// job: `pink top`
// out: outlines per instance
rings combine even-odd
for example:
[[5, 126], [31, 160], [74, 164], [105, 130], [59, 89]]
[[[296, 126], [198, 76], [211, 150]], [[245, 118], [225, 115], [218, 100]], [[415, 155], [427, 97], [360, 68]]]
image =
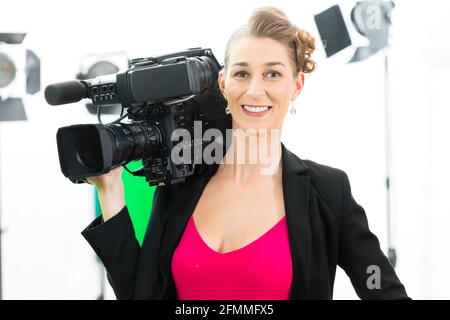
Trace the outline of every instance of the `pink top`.
[[290, 296], [290, 290], [292, 279], [292, 263], [285, 216], [264, 234], [244, 247], [225, 253], [218, 252], [210, 248], [204, 241], [196, 228], [192, 214], [186, 228], [172, 258], [172, 271], [177, 291], [177, 299], [186, 300], [288, 300]]

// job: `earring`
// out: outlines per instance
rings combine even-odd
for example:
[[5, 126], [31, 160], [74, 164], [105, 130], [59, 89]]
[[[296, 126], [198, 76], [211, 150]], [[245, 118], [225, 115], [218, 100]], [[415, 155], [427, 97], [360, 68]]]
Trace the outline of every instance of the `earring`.
[[292, 100], [290, 102], [290, 112], [293, 116], [294, 115], [296, 114], [296, 110]]
[[222, 93], [222, 94], [225, 99], [227, 103], [227, 105], [225, 109], [225, 112], [227, 115], [231, 113], [231, 109], [228, 103], [228, 96], [225, 90]]

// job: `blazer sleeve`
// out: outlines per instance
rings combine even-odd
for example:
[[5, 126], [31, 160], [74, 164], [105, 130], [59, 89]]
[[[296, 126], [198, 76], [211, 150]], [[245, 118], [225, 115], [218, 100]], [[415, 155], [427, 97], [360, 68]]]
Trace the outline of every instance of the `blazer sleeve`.
[[104, 265], [107, 273], [108, 280], [115, 293], [117, 299], [132, 299], [134, 294], [134, 290], [136, 275], [136, 268], [138, 261], [140, 251], [140, 247], [135, 235], [134, 228], [127, 208], [125, 205], [122, 210], [108, 221], [104, 222], [101, 216], [97, 218], [81, 232], [83, 236], [88, 242]]
[[404, 287], [397, 276], [394, 269], [385, 255], [381, 250], [378, 238], [369, 230], [368, 221], [364, 210], [355, 200], [352, 195], [350, 184], [347, 174], [343, 171], [343, 184], [341, 225], [339, 245], [339, 253], [338, 264], [348, 275], [357, 294], [362, 299], [410, 299], [407, 295]]

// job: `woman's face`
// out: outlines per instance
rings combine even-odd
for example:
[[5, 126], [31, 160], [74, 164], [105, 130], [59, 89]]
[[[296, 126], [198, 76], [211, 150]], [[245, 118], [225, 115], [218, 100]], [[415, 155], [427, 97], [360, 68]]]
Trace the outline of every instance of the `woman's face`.
[[219, 73], [219, 85], [222, 93], [228, 101], [233, 121], [233, 129], [240, 128], [245, 130], [250, 129], [281, 129], [284, 118], [288, 110], [291, 100], [295, 99], [302, 89], [303, 83], [303, 73], [300, 72], [298, 76], [294, 78], [294, 71], [288, 56], [288, 49], [284, 44], [269, 38], [252, 38], [244, 37], [237, 40], [232, 45], [229, 52], [228, 71]]

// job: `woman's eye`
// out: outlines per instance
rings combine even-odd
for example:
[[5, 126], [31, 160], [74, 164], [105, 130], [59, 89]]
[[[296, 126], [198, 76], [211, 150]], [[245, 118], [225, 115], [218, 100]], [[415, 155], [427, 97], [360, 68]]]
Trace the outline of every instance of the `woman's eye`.
[[234, 75], [235, 77], [242, 78], [246, 76], [248, 74], [244, 71], [238, 71], [240, 72], [236, 72]]
[[269, 78], [275, 78], [280, 76], [282, 75], [278, 72], [272, 71], [271, 72], [267, 72], [266, 75]]

